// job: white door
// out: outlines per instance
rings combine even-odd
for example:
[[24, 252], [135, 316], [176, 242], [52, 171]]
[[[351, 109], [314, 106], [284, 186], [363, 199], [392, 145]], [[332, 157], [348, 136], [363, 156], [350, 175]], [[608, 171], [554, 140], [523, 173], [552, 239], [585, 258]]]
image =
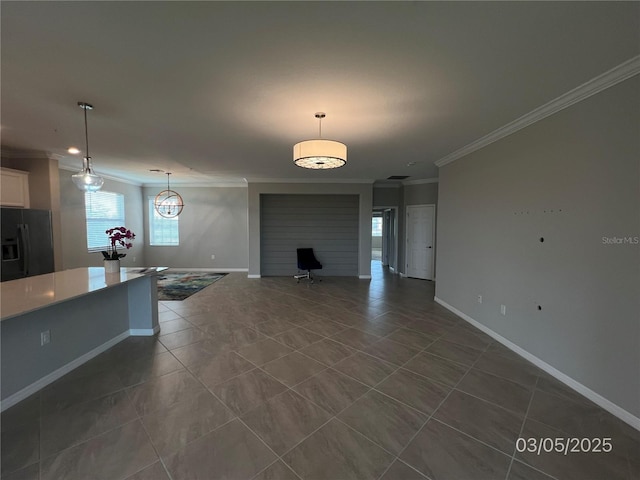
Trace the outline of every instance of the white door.
[[407, 207], [406, 230], [407, 235], [406, 250], [406, 275], [410, 277], [431, 280], [433, 279], [434, 245], [434, 231], [435, 209], [435, 205], [416, 205]]

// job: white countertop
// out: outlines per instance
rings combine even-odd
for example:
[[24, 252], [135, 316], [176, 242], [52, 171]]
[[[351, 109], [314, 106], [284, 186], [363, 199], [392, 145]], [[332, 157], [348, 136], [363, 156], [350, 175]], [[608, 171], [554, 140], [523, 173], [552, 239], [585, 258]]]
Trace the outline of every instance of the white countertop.
[[0, 321], [19, 315], [33, 311], [74, 298], [86, 295], [96, 291], [115, 286], [147, 275], [151, 275], [167, 269], [167, 267], [147, 267], [121, 268], [120, 273], [106, 274], [103, 267], [90, 267], [86, 268], [79, 268], [19, 279], [0, 283]]

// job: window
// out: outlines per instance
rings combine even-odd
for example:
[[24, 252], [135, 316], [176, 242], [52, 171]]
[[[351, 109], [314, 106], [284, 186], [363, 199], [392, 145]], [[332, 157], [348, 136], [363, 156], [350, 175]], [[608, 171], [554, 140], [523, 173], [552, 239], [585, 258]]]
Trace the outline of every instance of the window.
[[162, 217], [154, 208], [154, 197], [148, 197], [149, 211], [149, 230], [150, 246], [179, 246], [179, 217], [169, 218]]
[[104, 250], [108, 247], [109, 240], [105, 230], [115, 227], [124, 226], [125, 222], [124, 199], [124, 195], [116, 193], [104, 191], [96, 192], [85, 192], [85, 208], [88, 252], [94, 252]]
[[382, 235], [382, 217], [373, 217], [372, 220], [372, 236], [377, 237], [381, 237]]

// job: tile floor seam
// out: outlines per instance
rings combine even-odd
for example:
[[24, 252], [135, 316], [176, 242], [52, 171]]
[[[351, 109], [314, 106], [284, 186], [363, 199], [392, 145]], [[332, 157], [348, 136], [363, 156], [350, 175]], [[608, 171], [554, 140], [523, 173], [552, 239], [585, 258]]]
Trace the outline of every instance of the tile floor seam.
[[[254, 475], [250, 480], [254, 480], [260, 475], [276, 464], [281, 463], [293, 473], [297, 479], [302, 480], [303, 480], [286, 462], [282, 461], [280, 457], [278, 457], [278, 458]], [[279, 479], [274, 479], [277, 480]]]
[[[478, 367], [473, 367], [477, 370], [483, 373], [491, 375], [499, 378], [505, 380], [507, 380], [529, 390], [533, 390], [533, 386], [528, 386], [519, 382], [515, 381], [512, 379], [499, 374], [494, 373]], [[540, 376], [536, 375], [536, 382], [535, 382], [537, 385], [537, 380]], [[481, 358], [477, 359], [480, 360]]]
[[490, 400], [485, 399], [476, 395], [465, 391], [455, 387], [454, 390], [465, 395], [469, 396], [488, 404], [499, 408], [506, 411], [506, 412], [520, 416], [525, 414], [524, 413], [515, 411], [501, 405]]
[[[145, 433], [150, 444], [154, 451], [157, 456], [157, 460], [155, 461], [160, 461], [169, 479], [169, 480], [173, 480], [173, 478], [165, 464], [160, 454], [147, 429], [145, 424], [142, 419], [142, 416], [139, 416], [138, 419]], [[150, 466], [156, 462], [153, 462], [138, 471], [141, 471]], [[134, 475], [135, 473], [124, 478], [124, 480]]]
[[[533, 403], [533, 399], [535, 394], [535, 388], [538, 384], [539, 376], [536, 381], [530, 397], [527, 409], [523, 418], [518, 436], [516, 440], [521, 437], [524, 430], [524, 427], [528, 418], [529, 411]], [[504, 480], [508, 480], [513, 464], [516, 460], [517, 447], [515, 444], [512, 455], [510, 463]], [[557, 478], [535, 467], [526, 462], [521, 462], [526, 465], [554, 479]]]
[[[395, 461], [396, 455], [385, 447], [381, 445], [374, 440], [370, 438], [355, 428], [351, 426], [336, 416], [335, 420], [341, 423], [348, 428], [354, 432], [368, 441], [372, 443], [394, 458], [389, 465], [393, 464], [393, 461]], [[347, 409], [345, 408], [343, 411]]]
[[[316, 373], [309, 377], [296, 384], [291, 387], [286, 386], [288, 390], [302, 397], [310, 402], [317, 407], [333, 416], [332, 418], [335, 418], [341, 413], [352, 405], [357, 401], [368, 393], [373, 390], [373, 388], [361, 382], [356, 379], [352, 379], [364, 386], [368, 388], [365, 392], [354, 400], [348, 405], [339, 411], [335, 414], [331, 412], [303, 394], [298, 392], [294, 388], [312, 378], [328, 370], [332, 370], [339, 374], [343, 373], [335, 370], [330, 367], [327, 367], [321, 371]], [[269, 372], [263, 371], [265, 373], [281, 383], [278, 379], [269, 374]], [[261, 404], [254, 408], [258, 408], [263, 404]], [[285, 392], [281, 392], [283, 393], [276, 395], [276, 396], [280, 395]], [[246, 415], [249, 411], [244, 414], [242, 415]], [[288, 453], [291, 449], [290, 450], [284, 453]]]
[[99, 437], [103, 435], [114, 431], [125, 426], [140, 420], [140, 419], [137, 415], [136, 418], [123, 423], [119, 426], [115, 427], [96, 435], [90, 437], [81, 442], [74, 444], [56, 452], [47, 456], [43, 458], [40, 458], [39, 462], [41, 467], [43, 461], [62, 454], [62, 453], [84, 444]]
[[[408, 447], [420, 433], [429, 422], [433, 419], [435, 414], [438, 410], [446, 401], [457, 386], [466, 376], [473, 366], [472, 365], [458, 381], [455, 385], [452, 386], [450, 390], [431, 413], [425, 422], [415, 433], [409, 440], [401, 451], [397, 455], [397, 459], [400, 459], [401, 456]], [[478, 360], [478, 359], [475, 360], [474, 365]], [[420, 473], [426, 476], [426, 474], [423, 474], [420, 470]], [[487, 346], [483, 352], [489, 347]], [[383, 477], [381, 476], [378, 480], [379, 480]], [[382, 474], [386, 473], [386, 471]]]
[[[274, 450], [263, 440], [261, 436], [254, 431], [238, 416], [237, 419], [255, 436], [276, 456], [276, 461], [280, 460], [286, 465], [288, 466], [288, 463], [284, 461], [283, 457], [287, 454], [293, 450], [299, 445], [335, 418], [335, 416], [329, 418], [323, 423], [291, 447], [285, 451], [280, 455]], [[292, 467], [288, 467], [294, 471], [299, 478], [299, 476]], [[244, 415], [250, 412], [246, 412]]]
[[[397, 364], [394, 363], [371, 354], [365, 351], [347, 344], [343, 343], [336, 339], [332, 337], [331, 339], [337, 343], [355, 350], [358, 352], [375, 359], [382, 361], [395, 367]], [[398, 367], [396, 368], [400, 368], [424, 351], [419, 351], [413, 356], [408, 360]], [[366, 349], [373, 344], [365, 346]], [[384, 338], [380, 338], [381, 341]], [[395, 371], [391, 373], [392, 375]], [[402, 343], [401, 345], [405, 346]], [[378, 341], [374, 342], [375, 343]], [[399, 342], [394, 342], [397, 343]]]

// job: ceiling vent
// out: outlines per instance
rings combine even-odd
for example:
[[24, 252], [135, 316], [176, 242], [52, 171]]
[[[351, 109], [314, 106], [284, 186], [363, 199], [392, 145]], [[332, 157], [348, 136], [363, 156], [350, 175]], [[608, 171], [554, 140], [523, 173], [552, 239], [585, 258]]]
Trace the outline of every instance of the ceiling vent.
[[403, 180], [409, 178], [409, 176], [407, 175], [393, 175], [386, 178], [389, 180]]

